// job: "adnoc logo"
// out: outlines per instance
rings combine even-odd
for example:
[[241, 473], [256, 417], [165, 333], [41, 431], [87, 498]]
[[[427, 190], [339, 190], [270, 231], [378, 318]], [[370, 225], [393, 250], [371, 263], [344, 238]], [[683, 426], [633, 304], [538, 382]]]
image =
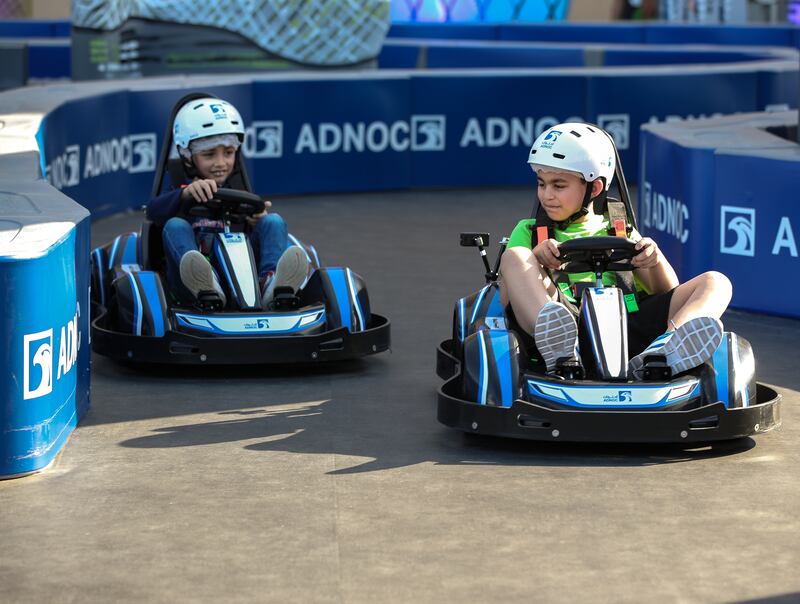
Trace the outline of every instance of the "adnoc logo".
[[80, 315], [80, 307], [78, 303], [74, 317], [65, 325], [60, 328], [58, 342], [58, 362], [54, 367], [54, 329], [49, 329], [23, 336], [23, 399], [27, 400], [49, 395], [52, 391], [54, 382], [61, 379], [65, 375], [70, 372], [75, 365], [80, 347], [80, 334], [78, 322]]
[[51, 185], [60, 190], [69, 187], [77, 186], [80, 182], [80, 145], [71, 145], [66, 147], [62, 154], [54, 158], [46, 167], [46, 178]]
[[258, 159], [263, 158], [280, 158], [283, 154], [283, 125], [282, 121], [253, 121], [250, 126], [246, 128], [242, 151], [245, 157]]
[[156, 166], [156, 150], [157, 146], [155, 133], [148, 133], [144, 134], [134, 134], [129, 137], [131, 148], [131, 158], [130, 165], [128, 169], [128, 173], [138, 173], [154, 171]]
[[755, 257], [755, 240], [756, 216], [755, 209], [751, 208], [723, 205], [720, 209], [720, 253], [744, 256]]
[[411, 117], [411, 128], [412, 132], [411, 145], [412, 150], [417, 151], [441, 151], [445, 149], [445, 115], [416, 115]]
[[620, 390], [618, 396], [619, 402], [633, 402], [632, 393], [632, 391], [628, 390]]
[[24, 400], [37, 398], [52, 393], [52, 362], [53, 330], [49, 329], [41, 332], [24, 335], [23, 340], [24, 371], [23, 380], [23, 396]]
[[642, 216], [644, 225], [649, 228], [653, 228], [673, 236], [682, 243], [686, 243], [689, 236], [689, 230], [688, 226], [690, 216], [688, 208], [680, 199], [667, 196], [653, 190], [651, 183], [644, 181], [644, 193], [642, 199]]
[[551, 130], [544, 139], [541, 144], [541, 148], [552, 148], [555, 143], [563, 132], [555, 130]]
[[597, 120], [598, 125], [609, 133], [614, 140], [616, 147], [621, 150], [625, 150], [629, 148], [630, 140], [630, 118], [628, 114], [599, 114]]
[[155, 170], [156, 158], [156, 133], [137, 133], [96, 143], [88, 146], [86, 150], [83, 172], [83, 179], [92, 178], [120, 171], [126, 171], [131, 174], [138, 173], [151, 172]]

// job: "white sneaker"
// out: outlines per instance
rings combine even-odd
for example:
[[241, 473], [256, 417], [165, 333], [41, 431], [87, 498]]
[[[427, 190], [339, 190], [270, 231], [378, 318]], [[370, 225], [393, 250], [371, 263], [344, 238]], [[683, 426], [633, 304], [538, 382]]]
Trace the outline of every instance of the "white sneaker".
[[274, 292], [277, 287], [290, 287], [295, 295], [307, 278], [309, 273], [309, 266], [306, 254], [299, 246], [291, 246], [284, 251], [278, 261], [274, 275], [265, 288], [261, 301], [263, 309], [267, 309], [274, 297]]
[[194, 250], [190, 250], [182, 256], [179, 267], [181, 281], [196, 299], [201, 291], [214, 291], [219, 295], [222, 301], [222, 305], [225, 306], [227, 301], [224, 293], [210, 264], [206, 258], [198, 251]]
[[534, 328], [534, 337], [536, 345], [545, 362], [548, 373], [556, 368], [559, 359], [580, 361], [577, 353], [578, 335], [578, 328], [574, 317], [570, 311], [560, 303], [550, 301], [545, 304], [538, 314]]
[[629, 373], [637, 377], [642, 377], [637, 374], [643, 368], [645, 356], [658, 355], [664, 356], [673, 376], [703, 364], [711, 357], [722, 341], [723, 329], [721, 322], [717, 319], [712, 317], [699, 317], [690, 320], [680, 326], [672, 332], [667, 332], [657, 338], [641, 353], [632, 358], [629, 363]]

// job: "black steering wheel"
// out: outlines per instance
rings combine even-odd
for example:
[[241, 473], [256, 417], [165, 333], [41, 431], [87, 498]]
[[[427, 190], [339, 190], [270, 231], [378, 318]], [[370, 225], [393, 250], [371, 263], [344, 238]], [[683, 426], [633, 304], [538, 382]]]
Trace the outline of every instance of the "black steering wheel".
[[568, 273], [592, 272], [597, 274], [609, 271], [630, 271], [636, 268], [630, 261], [641, 251], [636, 249], [636, 242], [623, 237], [607, 236], [597, 236], [572, 239], [559, 244], [560, 259], [562, 263], [561, 270]]
[[245, 217], [259, 214], [265, 210], [265, 201], [255, 194], [246, 191], [224, 188], [219, 188], [212, 199], [204, 203], [197, 202], [194, 198], [186, 201], [186, 211], [190, 216], [207, 217], [227, 217], [244, 220]]

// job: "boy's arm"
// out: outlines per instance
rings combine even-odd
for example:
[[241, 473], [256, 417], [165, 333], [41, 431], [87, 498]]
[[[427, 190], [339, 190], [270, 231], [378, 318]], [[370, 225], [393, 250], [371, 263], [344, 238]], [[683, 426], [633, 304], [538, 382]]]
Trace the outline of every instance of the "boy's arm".
[[630, 237], [637, 242], [637, 247], [640, 251], [633, 261], [634, 266], [639, 267], [633, 272], [649, 293], [654, 294], [664, 293], [678, 286], [679, 282], [675, 271], [652, 238], [643, 237], [635, 230]]
[[180, 212], [182, 189], [177, 189], [163, 194], [152, 199], [146, 204], [146, 215], [148, 219], [160, 226], [163, 226], [171, 218], [178, 215]]

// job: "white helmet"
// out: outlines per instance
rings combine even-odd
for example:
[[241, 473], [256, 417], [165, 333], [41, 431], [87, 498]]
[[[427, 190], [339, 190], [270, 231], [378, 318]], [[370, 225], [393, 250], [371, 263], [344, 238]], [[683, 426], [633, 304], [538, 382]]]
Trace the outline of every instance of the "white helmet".
[[179, 152], [183, 155], [189, 150], [189, 143], [197, 139], [218, 135], [232, 134], [236, 136], [240, 143], [244, 138], [244, 130], [242, 118], [236, 108], [226, 101], [216, 98], [201, 98], [189, 102], [182, 106], [176, 115], [173, 126], [173, 140]]
[[613, 141], [607, 133], [597, 127], [582, 123], [563, 123], [552, 127], [541, 134], [533, 144], [529, 154], [528, 162], [533, 170], [548, 169], [577, 173], [583, 177], [585, 181], [591, 182], [601, 177], [605, 179], [605, 191], [609, 189], [615, 170], [615, 151]]

